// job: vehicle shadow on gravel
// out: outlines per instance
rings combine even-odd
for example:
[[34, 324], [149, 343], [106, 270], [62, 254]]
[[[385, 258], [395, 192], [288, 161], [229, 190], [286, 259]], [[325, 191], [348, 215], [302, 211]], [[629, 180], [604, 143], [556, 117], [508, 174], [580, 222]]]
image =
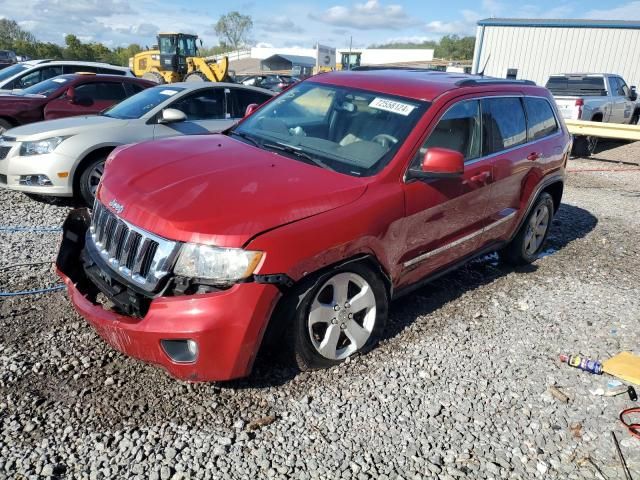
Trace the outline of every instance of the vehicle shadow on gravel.
[[[398, 336], [420, 317], [435, 311], [466, 293], [490, 283], [499, 278], [515, 271], [525, 273], [534, 271], [538, 268], [535, 264], [516, 268], [499, 262], [495, 253], [473, 261], [462, 267], [393, 302], [390, 309], [389, 320], [381, 340], [387, 340]], [[585, 209], [566, 204], [562, 204], [553, 221], [553, 225], [545, 247], [545, 256], [557, 252], [572, 242], [585, 236], [594, 229], [598, 222], [597, 218]], [[269, 352], [256, 362], [252, 373], [248, 378], [227, 382], [220, 382], [219, 386], [230, 389], [267, 388], [284, 384], [295, 378], [300, 372], [278, 352]]]
[[[457, 299], [467, 292], [477, 289], [513, 272], [532, 273], [538, 269], [536, 262], [530, 265], [515, 267], [499, 261], [498, 255], [494, 253], [472, 261], [457, 270], [437, 279], [411, 294], [392, 303], [388, 324], [383, 339], [390, 339], [399, 335], [420, 316], [428, 315], [448, 303]], [[574, 241], [584, 237], [596, 227], [598, 219], [588, 211], [582, 208], [563, 203], [554, 218], [551, 230], [541, 257], [553, 255]], [[476, 312], [468, 312], [471, 316]]]

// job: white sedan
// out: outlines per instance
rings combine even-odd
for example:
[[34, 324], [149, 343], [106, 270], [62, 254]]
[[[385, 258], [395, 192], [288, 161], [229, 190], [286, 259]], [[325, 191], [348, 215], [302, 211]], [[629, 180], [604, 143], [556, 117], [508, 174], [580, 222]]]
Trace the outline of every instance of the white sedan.
[[0, 138], [0, 187], [37, 195], [70, 197], [77, 196], [91, 206], [108, 155], [116, 146], [172, 136], [215, 133], [226, 129], [244, 116], [246, 108], [252, 104], [262, 104], [276, 94], [265, 89], [228, 83], [177, 83], [149, 88], [127, 99], [96, 116], [76, 117], [40, 122], [7, 130]]

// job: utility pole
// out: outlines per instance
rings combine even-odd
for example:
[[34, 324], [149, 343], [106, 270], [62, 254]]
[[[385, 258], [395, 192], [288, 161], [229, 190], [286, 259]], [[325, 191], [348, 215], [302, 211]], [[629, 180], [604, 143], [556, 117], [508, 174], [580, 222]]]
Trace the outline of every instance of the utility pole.
[[351, 35], [350, 37], [349, 53], [348, 60], [348, 70], [351, 70], [351, 64], [352, 46], [352, 42], [353, 38]]

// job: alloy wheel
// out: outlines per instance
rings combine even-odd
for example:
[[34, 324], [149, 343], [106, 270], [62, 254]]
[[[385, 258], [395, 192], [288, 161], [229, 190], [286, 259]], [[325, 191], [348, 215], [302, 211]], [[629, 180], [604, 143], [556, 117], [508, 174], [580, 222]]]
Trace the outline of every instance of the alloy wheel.
[[525, 251], [528, 255], [534, 256], [541, 246], [545, 238], [549, 225], [550, 213], [548, 205], [544, 204], [540, 204], [536, 209], [530, 219], [524, 241]]
[[87, 178], [88, 185], [88, 189], [95, 198], [96, 191], [104, 171], [105, 162], [102, 162], [95, 165]]
[[326, 281], [317, 292], [311, 304], [307, 322], [308, 330], [313, 346], [320, 355], [331, 360], [342, 360], [361, 349], [370, 338], [376, 322], [376, 299], [371, 286], [362, 276], [352, 272], [343, 272], [335, 275]]

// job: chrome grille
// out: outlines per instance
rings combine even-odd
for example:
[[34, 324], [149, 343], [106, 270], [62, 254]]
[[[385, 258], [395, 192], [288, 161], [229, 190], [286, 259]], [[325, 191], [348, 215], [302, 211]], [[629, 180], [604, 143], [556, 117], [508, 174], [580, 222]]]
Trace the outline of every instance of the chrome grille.
[[179, 248], [179, 243], [165, 239], [137, 227], [119, 218], [104, 205], [96, 201], [93, 212], [90, 230], [91, 245], [95, 250], [106, 262], [112, 270], [147, 291], [153, 291], [161, 280], [168, 274]]

